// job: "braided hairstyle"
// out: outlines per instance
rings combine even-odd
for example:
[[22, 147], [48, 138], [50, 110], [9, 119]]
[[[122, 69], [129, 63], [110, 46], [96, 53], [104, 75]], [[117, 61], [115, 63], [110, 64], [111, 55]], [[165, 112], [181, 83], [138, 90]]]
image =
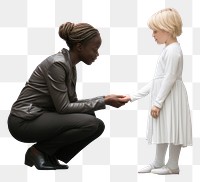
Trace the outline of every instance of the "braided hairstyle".
[[69, 22], [67, 22], [63, 24], [59, 27], [59, 35], [62, 39], [66, 41], [66, 43], [71, 50], [75, 44], [80, 43], [84, 43], [91, 39], [100, 33], [99, 32], [99, 31], [89, 24], [85, 23], [80, 23], [76, 24]]

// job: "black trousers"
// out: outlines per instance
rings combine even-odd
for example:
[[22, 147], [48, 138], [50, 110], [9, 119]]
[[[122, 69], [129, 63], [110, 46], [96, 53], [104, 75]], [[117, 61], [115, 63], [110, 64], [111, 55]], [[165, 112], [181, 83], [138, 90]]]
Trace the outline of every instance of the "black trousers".
[[33, 120], [26, 120], [10, 115], [8, 119], [8, 127], [10, 132], [14, 138], [22, 142], [29, 143], [34, 143], [35, 148], [44, 153], [50, 156], [56, 156], [60, 160], [66, 163], [68, 163], [74, 156], [91, 142], [100, 136], [103, 132], [105, 127], [103, 122], [94, 115], [90, 114], [77, 113], [73, 114], [60, 114], [53, 112], [47, 112]]

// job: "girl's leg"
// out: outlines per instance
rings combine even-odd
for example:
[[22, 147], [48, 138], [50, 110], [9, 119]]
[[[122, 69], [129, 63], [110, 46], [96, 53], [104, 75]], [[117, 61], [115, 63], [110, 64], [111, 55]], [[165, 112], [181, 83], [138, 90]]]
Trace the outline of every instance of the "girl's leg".
[[153, 163], [154, 167], [158, 168], [164, 166], [165, 164], [165, 159], [166, 153], [168, 146], [168, 144], [166, 143], [164, 144], [157, 144], [156, 147], [156, 154], [155, 159]]
[[166, 165], [168, 167], [171, 169], [175, 169], [179, 168], [178, 163], [180, 153], [181, 149], [181, 145], [178, 145], [170, 144], [169, 149], [169, 159]]
[[176, 145], [170, 144], [169, 151], [169, 159], [167, 164], [161, 168], [155, 169], [154, 168], [151, 172], [155, 174], [163, 175], [174, 174], [179, 174], [179, 170], [178, 163], [181, 147], [181, 145]]
[[166, 152], [168, 145], [169, 144], [157, 144], [156, 147], [156, 153], [154, 162], [139, 170], [138, 172], [141, 173], [149, 173], [154, 169], [160, 168], [165, 165], [165, 158]]

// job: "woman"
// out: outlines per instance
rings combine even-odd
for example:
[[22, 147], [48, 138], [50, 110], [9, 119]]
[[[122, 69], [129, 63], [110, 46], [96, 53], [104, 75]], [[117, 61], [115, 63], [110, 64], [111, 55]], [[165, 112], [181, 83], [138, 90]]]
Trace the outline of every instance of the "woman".
[[76, 64], [81, 61], [88, 65], [91, 65], [99, 55], [98, 50], [101, 44], [101, 38], [97, 29], [86, 23], [75, 24], [68, 22], [59, 26], [59, 34], [61, 38], [65, 40], [70, 50], [64, 49], [58, 53], [49, 57], [40, 64], [37, 67], [21, 92], [16, 102], [13, 104], [10, 115], [8, 119], [8, 124], [9, 130], [13, 137], [22, 142], [37, 143], [28, 149], [25, 156], [25, 164], [32, 167], [33, 165], [40, 170], [68, 169], [68, 165], [61, 165], [58, 160], [68, 163], [79, 151], [102, 134], [104, 130], [104, 123], [99, 119], [95, 117], [94, 111], [104, 109], [106, 104], [117, 108], [127, 103], [121, 99], [125, 96], [115, 95], [101, 96], [85, 100], [78, 100], [77, 97], [75, 88], [76, 84]]

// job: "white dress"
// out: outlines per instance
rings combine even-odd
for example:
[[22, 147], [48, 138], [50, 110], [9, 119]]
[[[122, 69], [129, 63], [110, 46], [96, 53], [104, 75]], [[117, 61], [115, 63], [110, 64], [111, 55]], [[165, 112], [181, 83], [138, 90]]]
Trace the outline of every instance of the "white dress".
[[184, 85], [182, 81], [183, 57], [182, 51], [179, 43], [172, 43], [164, 48], [158, 60], [156, 69], [155, 74], [153, 80], [137, 92], [131, 95], [131, 101], [134, 101], [143, 97], [150, 94], [150, 109], [154, 105], [161, 108], [159, 117], [155, 119], [151, 116], [149, 111], [148, 117], [147, 132], [147, 139], [149, 143], [161, 144], [162, 143], [171, 143], [175, 145], [181, 145], [185, 147], [192, 144], [192, 128], [190, 112], [187, 93]]

